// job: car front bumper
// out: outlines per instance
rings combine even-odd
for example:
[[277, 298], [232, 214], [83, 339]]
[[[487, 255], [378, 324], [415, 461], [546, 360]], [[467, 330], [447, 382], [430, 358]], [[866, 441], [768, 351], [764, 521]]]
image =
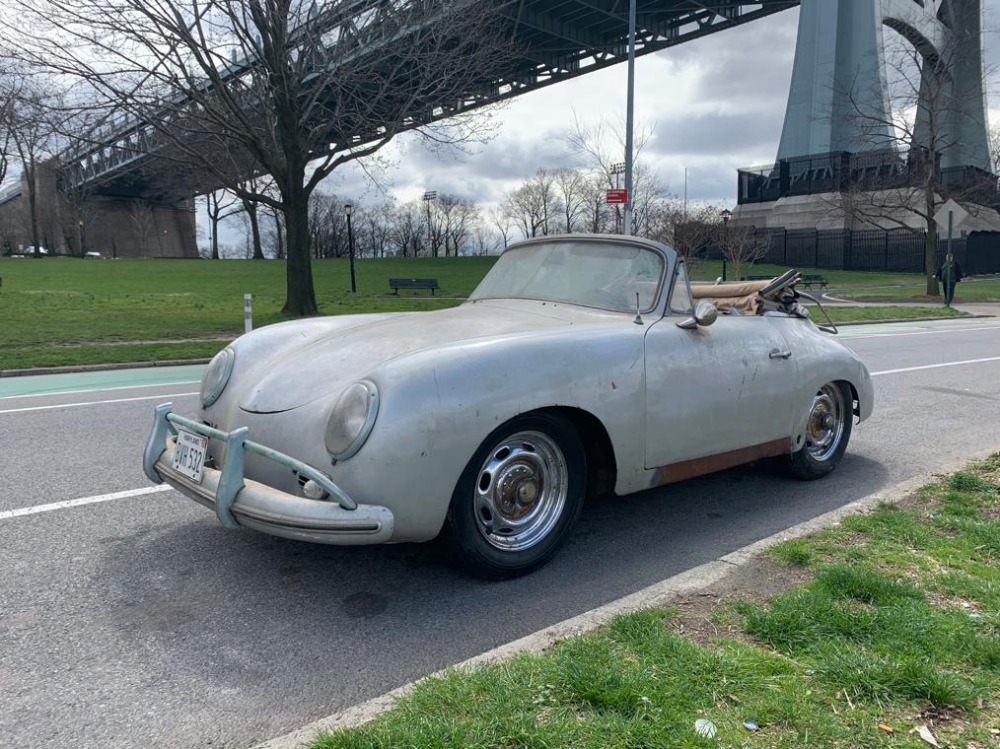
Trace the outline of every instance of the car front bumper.
[[[383, 506], [358, 504], [320, 471], [280, 452], [251, 441], [247, 429], [225, 432], [171, 412], [172, 404], [167, 403], [156, 407], [153, 427], [145, 447], [143, 461], [144, 473], [155, 483], [167, 483], [179, 492], [215, 511], [220, 523], [229, 529], [242, 526], [280, 537], [326, 544], [359, 545], [384, 543], [393, 535], [394, 519], [391, 511]], [[305, 478], [314, 480], [327, 491], [328, 498], [316, 500], [294, 495], [246, 478], [243, 471], [244, 457], [248, 451], [283, 465]], [[221, 468], [204, 466], [200, 484], [172, 468], [178, 426], [186, 431], [226, 443], [225, 462]]]

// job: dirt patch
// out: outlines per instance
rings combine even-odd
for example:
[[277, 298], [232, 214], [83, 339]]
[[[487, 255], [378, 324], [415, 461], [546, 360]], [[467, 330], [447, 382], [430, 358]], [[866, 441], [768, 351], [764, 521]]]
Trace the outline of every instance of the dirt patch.
[[667, 622], [671, 631], [685, 636], [702, 645], [709, 645], [721, 638], [748, 641], [737, 620], [727, 616], [715, 616], [717, 608], [740, 601], [762, 604], [795, 586], [809, 582], [814, 576], [806, 567], [780, 565], [765, 557], [757, 556], [734, 570], [722, 580], [700, 592], [677, 600], [672, 605], [679, 613]]

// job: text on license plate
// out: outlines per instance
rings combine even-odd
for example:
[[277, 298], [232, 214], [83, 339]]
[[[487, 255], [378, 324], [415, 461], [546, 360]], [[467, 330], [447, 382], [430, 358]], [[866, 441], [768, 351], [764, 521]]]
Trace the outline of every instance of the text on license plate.
[[202, 470], [207, 450], [208, 439], [204, 437], [179, 429], [177, 436], [177, 442], [173, 457], [173, 469], [198, 483], [202, 481]]

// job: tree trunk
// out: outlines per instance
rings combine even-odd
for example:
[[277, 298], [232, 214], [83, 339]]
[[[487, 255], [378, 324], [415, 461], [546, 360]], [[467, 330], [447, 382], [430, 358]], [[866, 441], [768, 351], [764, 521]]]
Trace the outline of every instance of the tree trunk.
[[926, 292], [927, 296], [937, 296], [939, 292], [936, 274], [937, 266], [937, 253], [938, 239], [937, 224], [933, 217], [936, 203], [932, 178], [928, 177], [925, 189], [925, 215], [927, 219], [927, 230], [925, 236], [925, 260]]
[[253, 249], [252, 259], [259, 260], [265, 259], [263, 252], [259, 221], [256, 203], [245, 202], [244, 206], [249, 218], [251, 226]]
[[935, 296], [939, 295], [938, 280], [936, 276], [937, 266], [937, 246], [938, 244], [936, 226], [935, 222], [929, 222], [931, 225], [925, 236], [925, 262], [926, 284], [926, 292], [927, 296]]
[[308, 196], [302, 186], [301, 174], [299, 180], [291, 179], [292, 185], [283, 192], [283, 201], [285, 208], [285, 231], [287, 243], [286, 301], [282, 311], [286, 316], [303, 317], [316, 315], [318, 311], [311, 271], [308, 224]]
[[212, 235], [211, 240], [211, 260], [219, 260], [218, 237], [218, 228], [219, 222], [217, 216], [210, 216], [211, 230]]
[[26, 172], [27, 179], [30, 225], [33, 247], [33, 255], [40, 258], [40, 249], [41, 245], [39, 235], [37, 203], [37, 193], [36, 172], [34, 158], [30, 157], [29, 166]]

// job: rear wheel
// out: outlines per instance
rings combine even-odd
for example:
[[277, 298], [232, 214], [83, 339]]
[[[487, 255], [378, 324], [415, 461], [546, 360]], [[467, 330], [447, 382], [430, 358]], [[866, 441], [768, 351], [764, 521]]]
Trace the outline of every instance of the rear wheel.
[[810, 480], [822, 477], [829, 473], [839, 464], [847, 447], [852, 429], [853, 397], [849, 386], [843, 382], [830, 382], [821, 387], [812, 398], [806, 425], [805, 444], [789, 457], [788, 470], [793, 477], [803, 480]]
[[536, 414], [516, 418], [493, 432], [470, 459], [457, 484], [449, 507], [447, 537], [459, 562], [477, 576], [494, 580], [511, 578], [531, 572], [546, 563], [560, 547], [580, 512], [586, 490], [586, 458], [580, 438], [570, 422], [553, 414]]

